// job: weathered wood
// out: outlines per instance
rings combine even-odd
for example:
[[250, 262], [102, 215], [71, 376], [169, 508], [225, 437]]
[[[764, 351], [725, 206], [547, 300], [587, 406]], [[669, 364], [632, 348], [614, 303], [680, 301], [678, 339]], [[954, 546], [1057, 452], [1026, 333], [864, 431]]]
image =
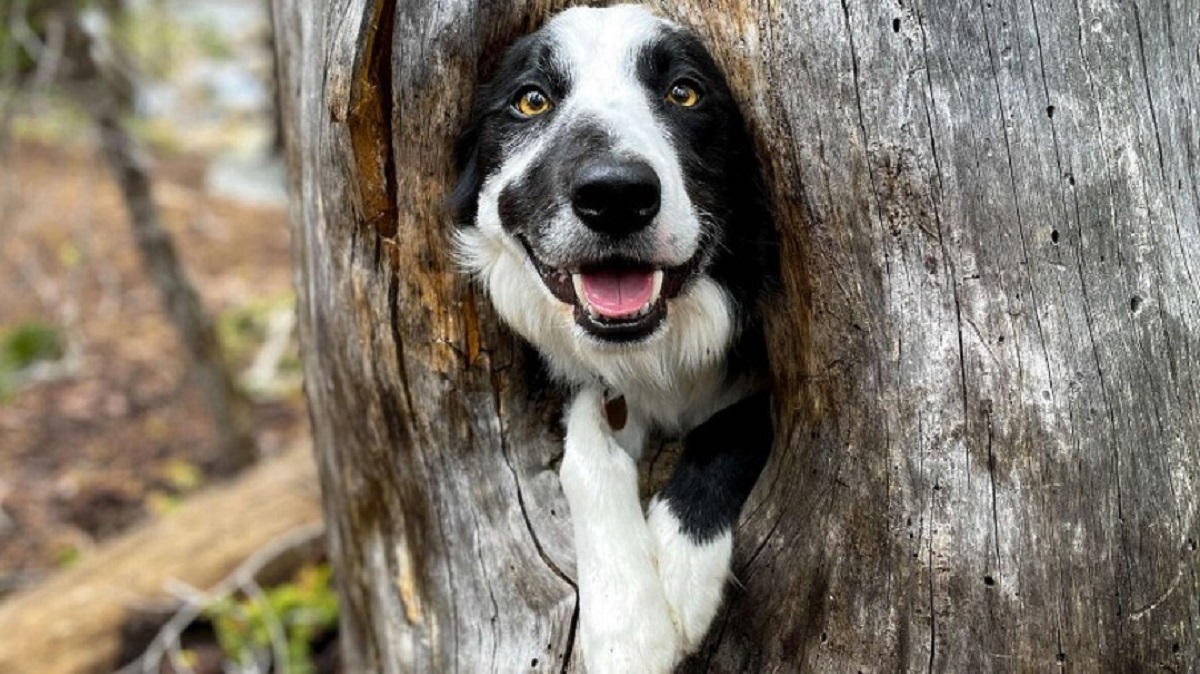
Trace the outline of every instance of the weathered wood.
[[[659, 9], [705, 34], [745, 104], [773, 185], [786, 282], [771, 328], [779, 420], [779, 445], [742, 520], [728, 605], [688, 671], [1195, 671], [1200, 665], [1200, 582], [1196, 575], [1200, 482], [1200, 275], [1199, 16], [1192, 0], [962, 3], [949, 1], [664, 2]], [[452, 265], [443, 199], [451, 180], [450, 148], [476, 83], [512, 39], [538, 25], [559, 3], [408, 0], [275, 1], [292, 174], [294, 236], [308, 389], [322, 482], [345, 608], [343, 629], [350, 671], [575, 671], [573, 571], [566, 516], [555, 473], [558, 443], [555, 407], [522, 377], [523, 353]]]
[[141, 606], [170, 602], [169, 584], [175, 582], [203, 590], [212, 587], [263, 546], [300, 527], [320, 524], [321, 517], [315, 467], [304, 446], [252, 468], [237, 478], [189, 498], [178, 509], [87, 554], [75, 567], [58, 573], [32, 589], [7, 598], [0, 609], [0, 672], [7, 674], [87, 674], [115, 671], [121, 646], [122, 626]]

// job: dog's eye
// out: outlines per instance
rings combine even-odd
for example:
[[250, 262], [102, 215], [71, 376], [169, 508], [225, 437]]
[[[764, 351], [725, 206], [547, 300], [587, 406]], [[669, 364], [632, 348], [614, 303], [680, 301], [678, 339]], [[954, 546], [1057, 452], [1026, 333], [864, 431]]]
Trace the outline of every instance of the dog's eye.
[[667, 93], [666, 100], [671, 104], [686, 108], [694, 107], [699, 101], [700, 96], [696, 88], [686, 81], [681, 80], [673, 84]]
[[533, 117], [543, 114], [551, 109], [552, 104], [548, 96], [543, 92], [535, 87], [529, 87], [521, 92], [514, 104], [514, 106], [519, 113], [526, 117]]

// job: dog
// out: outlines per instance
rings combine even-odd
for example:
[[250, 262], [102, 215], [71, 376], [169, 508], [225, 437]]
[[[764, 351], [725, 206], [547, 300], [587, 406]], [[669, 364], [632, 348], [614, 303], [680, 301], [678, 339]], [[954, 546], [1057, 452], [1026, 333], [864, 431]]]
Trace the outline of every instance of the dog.
[[[457, 214], [456, 247], [463, 266], [484, 287], [501, 319], [538, 351], [548, 375], [566, 391], [564, 453], [559, 474], [571, 515], [577, 560], [580, 648], [590, 673], [668, 672], [699, 646], [719, 608], [731, 563], [733, 526], [772, 449], [773, 431], [760, 303], [778, 274], [775, 236], [752, 143], [727, 82], [711, 55], [693, 32], [635, 5], [566, 10], [506, 50], [495, 75], [478, 89], [472, 111], [454, 150], [459, 176], [450, 201]], [[644, 513], [639, 500], [636, 463], [649, 439], [682, 438], [684, 448], [672, 476]]]

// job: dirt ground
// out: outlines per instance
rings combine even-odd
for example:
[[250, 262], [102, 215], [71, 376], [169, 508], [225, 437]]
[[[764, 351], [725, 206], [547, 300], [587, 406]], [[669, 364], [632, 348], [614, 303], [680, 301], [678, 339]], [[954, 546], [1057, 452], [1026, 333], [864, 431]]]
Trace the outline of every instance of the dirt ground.
[[[201, 392], [191, 378], [179, 343], [141, 266], [115, 185], [89, 146], [62, 147], [17, 142], [0, 165], [0, 331], [32, 322], [54, 326], [66, 337], [68, 358], [46, 377], [0, 399], [0, 597], [88, 553], [88, 549], [152, 512], [170, 509], [184, 494], [201, 486], [216, 460], [214, 437]], [[210, 312], [222, 314], [290, 301], [289, 243], [284, 208], [242, 206], [212, 197], [204, 187], [205, 160], [184, 156], [158, 156], [152, 164], [157, 196], [186, 268]], [[262, 452], [272, 454], [307, 432], [301, 394], [298, 389], [254, 403], [257, 437]], [[256, 353], [248, 347], [236, 355], [237, 366], [245, 368]]]

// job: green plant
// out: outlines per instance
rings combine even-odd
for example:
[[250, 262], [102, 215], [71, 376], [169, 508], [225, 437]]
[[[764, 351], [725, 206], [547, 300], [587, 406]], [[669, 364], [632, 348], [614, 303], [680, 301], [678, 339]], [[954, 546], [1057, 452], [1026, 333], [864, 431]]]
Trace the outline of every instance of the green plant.
[[58, 330], [51, 326], [36, 322], [27, 322], [0, 333], [0, 394], [9, 392], [16, 387], [21, 374], [37, 362], [58, 360], [63, 357], [65, 350], [62, 337]]
[[328, 563], [303, 567], [290, 582], [260, 593], [221, 599], [205, 610], [213, 626], [220, 646], [228, 659], [242, 666], [264, 661], [283, 646], [287, 663], [275, 663], [274, 671], [295, 674], [311, 674], [314, 670], [311, 651], [313, 639], [336, 626], [338, 615], [337, 595], [332, 586], [332, 572]]
[[236, 362], [249, 362], [266, 338], [272, 313], [280, 310], [293, 311], [295, 300], [291, 292], [281, 296], [271, 298], [251, 300], [221, 312], [217, 319], [218, 336], [226, 353]]
[[252, 301], [225, 311], [218, 316], [217, 329], [223, 350], [233, 367], [242, 372], [239, 383], [243, 390], [257, 400], [278, 400], [299, 392], [302, 367], [293, 321], [286, 320], [294, 314], [294, 296], [288, 294], [277, 298]]

